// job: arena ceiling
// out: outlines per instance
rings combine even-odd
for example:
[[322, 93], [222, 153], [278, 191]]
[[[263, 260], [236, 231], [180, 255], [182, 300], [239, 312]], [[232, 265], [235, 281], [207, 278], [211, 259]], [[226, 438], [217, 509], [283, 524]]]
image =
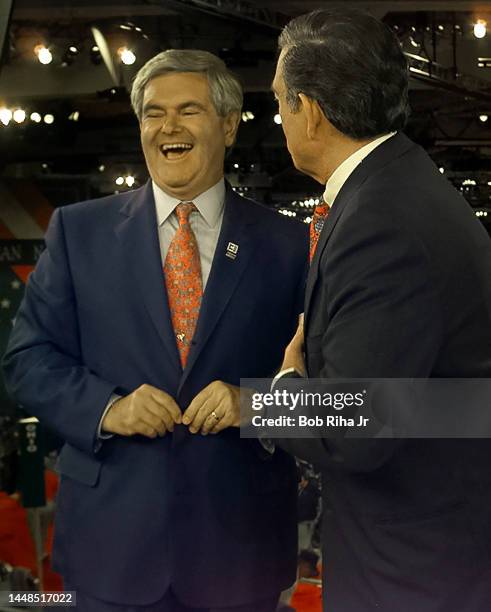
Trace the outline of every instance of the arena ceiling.
[[[67, 176], [89, 179], [94, 188], [106, 191], [113, 187], [113, 175], [130, 169], [143, 178], [144, 168], [139, 146], [138, 127], [128, 104], [128, 89], [137, 67], [161, 49], [173, 47], [205, 48], [220, 55], [241, 77], [246, 91], [245, 107], [255, 118], [242, 123], [239, 140], [227, 164], [236, 181], [269, 194], [274, 187], [275, 198], [288, 198], [314, 189], [313, 184], [294, 173], [283, 143], [281, 128], [273, 121], [275, 106], [269, 90], [276, 56], [276, 38], [281, 27], [291, 16], [338, 3], [318, 0], [148, 0], [119, 2], [115, 0], [15, 0], [0, 77], [0, 106], [25, 108], [28, 113], [52, 114], [56, 119], [52, 124], [0, 126], [3, 174], [11, 175], [39, 173], [39, 177], [54, 186], [61, 185]], [[341, 3], [373, 12], [396, 31], [412, 66], [410, 91], [412, 112], [408, 133], [430, 151], [436, 161], [457, 182], [476, 180], [465, 185], [466, 197], [483, 207], [491, 195], [488, 183], [491, 179], [491, 33], [478, 40], [473, 33], [473, 24], [480, 18], [491, 24], [491, 3], [439, 0], [353, 0]], [[113, 76], [92, 51], [94, 44], [92, 28], [97, 27], [106, 39], [114, 67]], [[49, 46], [54, 60], [48, 65], [40, 65], [32, 49], [41, 42]], [[136, 55], [135, 65], [122, 66], [116, 51], [123, 46], [131, 47]], [[70, 57], [66, 50], [75, 45], [77, 53]], [[489, 112], [489, 121], [482, 120]]]

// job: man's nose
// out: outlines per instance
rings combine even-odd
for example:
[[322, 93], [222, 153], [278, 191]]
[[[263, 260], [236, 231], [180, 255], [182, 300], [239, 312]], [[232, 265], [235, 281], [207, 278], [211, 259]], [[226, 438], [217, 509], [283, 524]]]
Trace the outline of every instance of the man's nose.
[[174, 114], [169, 114], [164, 117], [162, 121], [162, 125], [161, 129], [164, 133], [169, 134], [179, 130], [180, 128], [178, 116]]

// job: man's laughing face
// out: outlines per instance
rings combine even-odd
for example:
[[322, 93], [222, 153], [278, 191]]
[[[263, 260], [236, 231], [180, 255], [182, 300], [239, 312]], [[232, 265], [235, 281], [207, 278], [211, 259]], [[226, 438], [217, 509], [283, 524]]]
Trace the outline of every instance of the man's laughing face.
[[183, 201], [191, 200], [218, 182], [223, 175], [225, 149], [233, 144], [239, 120], [238, 113], [231, 113], [224, 118], [218, 115], [210, 97], [208, 80], [205, 74], [193, 73], [170, 72], [151, 79], [144, 89], [142, 116], [140, 125], [142, 146], [148, 169], [152, 179], [163, 191]]

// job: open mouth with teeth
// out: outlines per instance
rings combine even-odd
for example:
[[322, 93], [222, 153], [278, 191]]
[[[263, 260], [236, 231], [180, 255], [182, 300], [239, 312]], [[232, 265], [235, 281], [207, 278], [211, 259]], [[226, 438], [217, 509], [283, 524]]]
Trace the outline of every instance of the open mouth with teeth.
[[193, 145], [186, 143], [174, 143], [172, 144], [165, 144], [160, 146], [160, 150], [167, 160], [176, 160], [180, 159], [184, 157], [193, 149]]

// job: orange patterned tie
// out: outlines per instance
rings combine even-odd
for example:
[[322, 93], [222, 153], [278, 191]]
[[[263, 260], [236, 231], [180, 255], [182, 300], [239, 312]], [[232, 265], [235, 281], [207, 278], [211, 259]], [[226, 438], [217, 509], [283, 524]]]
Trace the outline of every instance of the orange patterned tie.
[[172, 323], [176, 338], [181, 360], [182, 367], [185, 367], [198, 318], [203, 293], [200, 256], [196, 238], [189, 223], [190, 213], [198, 209], [192, 202], [181, 202], [175, 210], [179, 226], [169, 247], [164, 266], [164, 274]]
[[315, 252], [320, 234], [330, 209], [329, 205], [322, 199], [321, 202], [315, 207], [310, 227], [310, 248], [309, 259], [311, 263], [315, 253]]

